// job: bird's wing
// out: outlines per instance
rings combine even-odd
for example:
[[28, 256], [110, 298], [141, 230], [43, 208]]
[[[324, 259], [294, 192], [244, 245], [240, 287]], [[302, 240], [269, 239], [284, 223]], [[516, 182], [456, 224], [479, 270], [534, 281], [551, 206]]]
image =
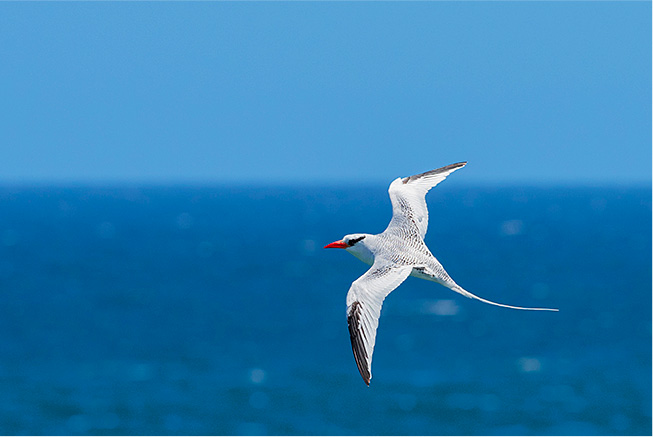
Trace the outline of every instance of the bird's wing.
[[425, 198], [428, 191], [446, 178], [451, 173], [465, 166], [467, 162], [461, 162], [453, 164], [420, 174], [404, 178], [398, 178], [392, 182], [389, 188], [389, 194], [393, 209], [393, 217], [390, 223], [389, 228], [393, 226], [416, 226], [423, 239], [427, 231], [428, 223], [428, 211]]
[[360, 373], [368, 387], [371, 379], [371, 364], [381, 307], [386, 296], [401, 284], [410, 274], [413, 266], [392, 266], [381, 262], [377, 260], [367, 272], [355, 281], [352, 284], [347, 295], [347, 317], [353, 353]]

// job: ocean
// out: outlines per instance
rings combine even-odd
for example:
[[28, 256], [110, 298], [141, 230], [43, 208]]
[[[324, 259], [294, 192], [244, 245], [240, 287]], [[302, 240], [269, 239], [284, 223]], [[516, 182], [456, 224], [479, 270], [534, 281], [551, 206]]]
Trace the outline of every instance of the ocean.
[[0, 194], [0, 435], [481, 435], [651, 435], [652, 339], [651, 187], [597, 187], [439, 186], [428, 194], [430, 225], [425, 241], [450, 274], [463, 288], [488, 299], [512, 305], [560, 308], [559, 313], [515, 311], [468, 299], [436, 284], [410, 277], [386, 299], [380, 321], [369, 389], [359, 375], [351, 351], [345, 313], [345, 297], [351, 283], [368, 267], [344, 251], [321, 249], [348, 233], [384, 231], [392, 213], [385, 184], [360, 186], [130, 186], [2, 186]]

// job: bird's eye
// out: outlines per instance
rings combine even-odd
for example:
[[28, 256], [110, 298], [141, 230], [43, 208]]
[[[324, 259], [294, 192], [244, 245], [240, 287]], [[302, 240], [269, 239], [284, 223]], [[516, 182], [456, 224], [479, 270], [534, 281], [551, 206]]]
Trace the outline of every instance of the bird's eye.
[[365, 237], [366, 236], [362, 236], [354, 239], [351, 239], [348, 241], [348, 245], [351, 246], [355, 245], [358, 242], [364, 239]]

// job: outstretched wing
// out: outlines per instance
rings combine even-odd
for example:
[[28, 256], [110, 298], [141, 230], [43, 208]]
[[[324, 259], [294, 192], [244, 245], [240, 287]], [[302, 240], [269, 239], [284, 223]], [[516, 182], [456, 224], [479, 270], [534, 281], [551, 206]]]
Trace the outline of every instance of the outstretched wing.
[[389, 188], [389, 194], [393, 208], [393, 217], [390, 223], [389, 228], [393, 226], [416, 226], [418, 231], [423, 239], [427, 231], [428, 223], [428, 211], [425, 198], [428, 191], [446, 178], [451, 173], [465, 166], [467, 162], [461, 162], [417, 175], [404, 178], [398, 178], [392, 182]]
[[360, 373], [368, 387], [371, 379], [371, 364], [381, 307], [386, 296], [401, 284], [410, 274], [413, 266], [406, 266], [396, 267], [375, 262], [365, 274], [353, 282], [347, 295], [347, 314], [352, 350]]

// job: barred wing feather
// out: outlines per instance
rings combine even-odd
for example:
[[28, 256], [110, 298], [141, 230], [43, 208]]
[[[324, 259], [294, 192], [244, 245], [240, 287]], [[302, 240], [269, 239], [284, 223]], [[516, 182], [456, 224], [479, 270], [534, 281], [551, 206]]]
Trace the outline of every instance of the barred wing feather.
[[428, 226], [428, 211], [425, 197], [428, 191], [446, 178], [451, 173], [465, 166], [467, 162], [461, 162], [453, 164], [420, 174], [404, 178], [398, 178], [392, 182], [389, 188], [389, 194], [393, 209], [393, 217], [388, 228], [395, 226], [402, 227], [415, 225], [422, 239], [426, 234]]

